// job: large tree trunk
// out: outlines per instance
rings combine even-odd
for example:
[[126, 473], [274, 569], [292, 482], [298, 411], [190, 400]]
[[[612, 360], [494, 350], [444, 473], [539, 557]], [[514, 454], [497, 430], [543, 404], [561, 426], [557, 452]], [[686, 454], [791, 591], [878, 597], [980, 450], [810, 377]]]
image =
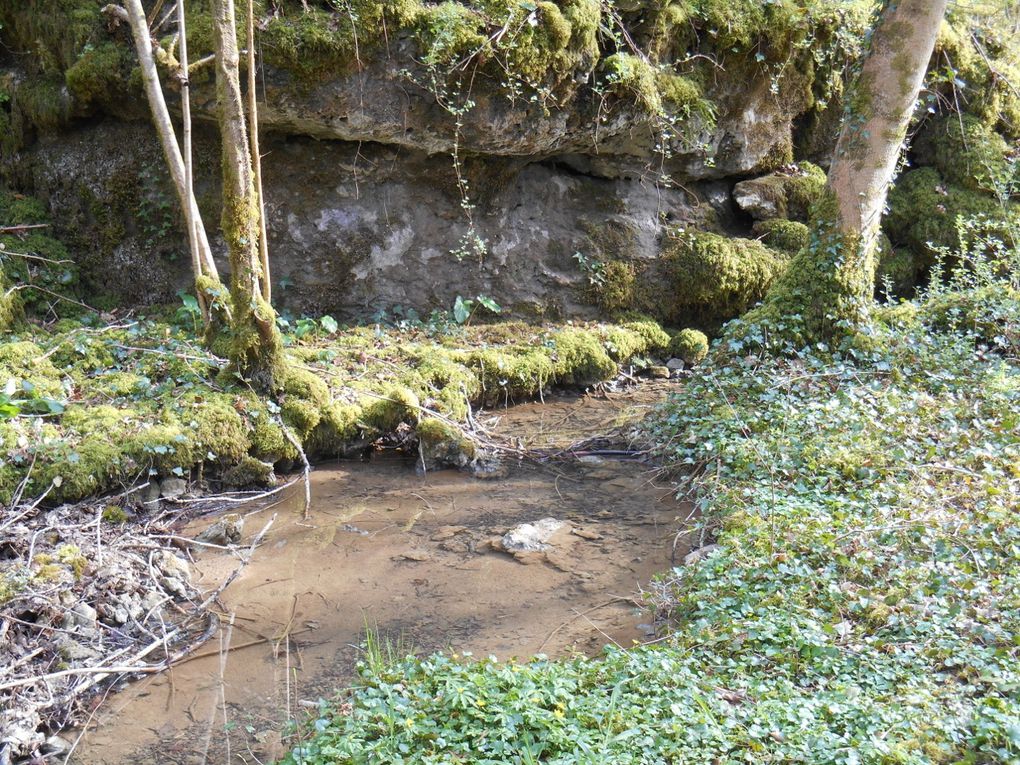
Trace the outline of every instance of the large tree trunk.
[[770, 293], [763, 311], [769, 320], [794, 328], [799, 340], [824, 340], [865, 323], [874, 292], [874, 251], [888, 188], [894, 174], [906, 133], [948, 0], [886, 0], [872, 37], [871, 48], [849, 93], [846, 114], [829, 172], [826, 195], [813, 212], [811, 243], [794, 260]]
[[237, 371], [264, 392], [278, 388], [283, 367], [280, 335], [275, 324], [275, 315], [269, 303], [262, 298], [261, 279], [269, 277], [262, 273], [259, 252], [259, 206], [256, 194], [240, 83], [234, 0], [212, 0], [212, 7], [217, 61], [216, 77], [223, 156], [223, 204], [222, 229], [228, 248], [231, 267], [232, 321], [231, 359]]

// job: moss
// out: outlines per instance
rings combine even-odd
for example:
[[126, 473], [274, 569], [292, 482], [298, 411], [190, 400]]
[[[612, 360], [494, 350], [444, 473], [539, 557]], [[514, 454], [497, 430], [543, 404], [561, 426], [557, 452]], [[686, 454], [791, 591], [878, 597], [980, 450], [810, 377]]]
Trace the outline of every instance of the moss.
[[0, 263], [9, 280], [23, 287], [20, 291], [21, 301], [26, 311], [51, 316], [57, 311], [64, 315], [80, 313], [81, 307], [78, 303], [76, 291], [79, 281], [78, 269], [62, 242], [46, 234], [33, 231], [17, 236], [0, 235]]
[[452, 358], [459, 361], [474, 372], [479, 382], [479, 398], [486, 403], [493, 403], [510, 398], [533, 396], [553, 383], [556, 376], [556, 364], [548, 347], [532, 348], [510, 346], [505, 348], [485, 348], [453, 353]]
[[[666, 350], [670, 341], [670, 337], [656, 321], [646, 317], [637, 317], [623, 322], [620, 327], [638, 335], [641, 341], [641, 348], [636, 353], [659, 353]], [[622, 357], [621, 361], [628, 360]]]
[[27, 584], [28, 576], [17, 567], [9, 567], [4, 569], [0, 569], [0, 607], [23, 592]]
[[709, 348], [708, 338], [705, 334], [695, 329], [687, 328], [677, 333], [670, 343], [670, 351], [673, 356], [681, 359], [689, 366], [695, 366], [707, 357]]
[[417, 422], [420, 410], [420, 401], [413, 391], [405, 387], [392, 385], [384, 388], [378, 395], [366, 396], [362, 412], [361, 420], [370, 429], [380, 433], [393, 433], [400, 424], [407, 422]]
[[0, 220], [3, 225], [30, 225], [48, 223], [50, 218], [45, 205], [38, 199], [19, 194], [0, 191]]
[[[1005, 210], [999, 202], [990, 196], [947, 183], [935, 169], [930, 167], [909, 171], [899, 178], [889, 195], [889, 211], [883, 223], [884, 229], [894, 245], [907, 247], [924, 262], [931, 263], [932, 251], [929, 243], [937, 247], [958, 248], [960, 243], [957, 227], [957, 216], [968, 218], [983, 215], [992, 220], [1002, 220], [1007, 216], [1020, 216], [1020, 204], [1008, 203]], [[1004, 222], [998, 235], [1001, 240], [1009, 237], [1009, 226]], [[994, 225], [988, 233], [996, 236]]]
[[611, 314], [628, 309], [634, 306], [636, 274], [634, 265], [628, 262], [620, 260], [611, 260], [601, 264], [598, 268], [599, 277], [587, 286], [586, 293], [588, 299], [603, 310]]
[[757, 221], [752, 228], [752, 233], [768, 247], [792, 254], [807, 246], [810, 238], [810, 231], [805, 223], [778, 218], [762, 221]]
[[126, 522], [129, 518], [128, 514], [122, 507], [115, 505], [108, 505], [103, 509], [102, 516], [103, 521], [112, 524], [121, 524]]
[[787, 266], [787, 257], [755, 240], [731, 238], [705, 232], [685, 231], [674, 235], [662, 253], [669, 279], [671, 314], [675, 319], [692, 318], [710, 324], [729, 319], [742, 313], [762, 299], [775, 279]]
[[304, 439], [317, 427], [331, 400], [329, 389], [325, 382], [312, 372], [289, 364], [282, 378], [281, 413], [285, 422], [297, 431], [299, 438]]
[[67, 125], [71, 115], [70, 100], [62, 79], [48, 78], [39, 78], [24, 81], [18, 85], [13, 94], [15, 109], [29, 125], [42, 132], [53, 133]]
[[776, 336], [781, 336], [794, 343], [835, 341], [854, 333], [866, 322], [869, 308], [873, 301], [875, 264], [874, 248], [865, 249], [859, 235], [844, 232], [838, 224], [838, 203], [834, 195], [828, 192], [813, 206], [811, 236], [808, 246], [798, 252], [770, 290], [765, 304], [745, 316], [745, 327], [766, 327]]
[[948, 183], [974, 191], [994, 191], [998, 188], [1020, 180], [1010, 176], [1018, 170], [1008, 162], [1010, 147], [1002, 137], [975, 117], [968, 115], [951, 115], [931, 120], [914, 140], [913, 152], [919, 164], [933, 166]]
[[238, 409], [244, 407], [233, 395], [209, 392], [185, 397], [179, 403], [178, 416], [189, 432], [189, 437], [195, 444], [199, 459], [217, 459], [224, 462], [235, 462], [247, 454], [250, 448], [249, 425]]
[[284, 460], [296, 460], [299, 456], [298, 452], [285, 436], [282, 427], [277, 423], [273, 421], [265, 410], [256, 410], [249, 415], [249, 419], [252, 429], [250, 434], [251, 452], [252, 456], [264, 461], [274, 463]]
[[917, 283], [924, 269], [924, 261], [917, 256], [912, 250], [905, 248], [894, 248], [890, 246], [878, 252], [878, 261], [876, 273], [876, 284], [880, 291], [884, 291], [887, 284], [891, 295], [900, 296], [908, 296], [912, 289]]
[[940, 91], [949, 103], [957, 103], [987, 126], [997, 128], [1012, 139], [1020, 139], [1020, 97], [1014, 84], [1020, 81], [1020, 30], [999, 20], [992, 5], [992, 12], [978, 4], [951, 7], [939, 33], [932, 58], [934, 72], [942, 77], [929, 77], [930, 86]]
[[315, 430], [308, 436], [306, 449], [314, 455], [333, 456], [341, 452], [347, 445], [358, 440], [365, 414], [363, 407], [358, 404], [346, 404], [335, 402], [326, 407]]
[[63, 544], [55, 552], [55, 559], [60, 563], [68, 567], [76, 580], [80, 580], [88, 566], [88, 560], [82, 553], [78, 546], [70, 544]]
[[75, 111], [81, 114], [88, 114], [97, 108], [103, 108], [115, 113], [119, 111], [120, 102], [126, 95], [126, 85], [133, 60], [127, 46], [111, 42], [105, 42], [97, 46], [86, 49], [70, 68], [65, 72], [65, 83], [74, 103]]
[[658, 73], [655, 67], [633, 54], [620, 52], [607, 57], [600, 63], [609, 91], [618, 96], [633, 99], [646, 113], [654, 115], [661, 114], [664, 108], [658, 85]]
[[489, 47], [488, 37], [485, 33], [485, 24], [484, 17], [476, 11], [456, 2], [442, 2], [426, 9], [419, 22], [417, 37], [426, 63], [435, 66], [450, 65]]
[[5, 382], [10, 379], [29, 382], [37, 394], [44, 397], [61, 398], [64, 393], [61, 373], [38, 345], [29, 341], [17, 341], [0, 344], [0, 378]]
[[553, 334], [554, 356], [554, 378], [557, 383], [571, 385], [588, 385], [611, 378], [618, 370], [618, 365], [612, 359], [600, 339], [591, 332], [581, 328], [565, 328]]

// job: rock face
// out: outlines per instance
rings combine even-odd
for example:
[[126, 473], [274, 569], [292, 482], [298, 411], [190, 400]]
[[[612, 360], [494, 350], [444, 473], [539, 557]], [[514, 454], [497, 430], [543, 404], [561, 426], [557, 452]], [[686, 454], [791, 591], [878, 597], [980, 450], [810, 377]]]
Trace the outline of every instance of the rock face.
[[[583, 292], [589, 280], [575, 253], [592, 260], [621, 259], [650, 262], [658, 257], [665, 225], [700, 225], [716, 216], [713, 208], [683, 190], [658, 187], [654, 181], [592, 177], [551, 162], [492, 157], [467, 159], [463, 169], [471, 180], [474, 230], [487, 246], [483, 255], [470, 252], [459, 259], [452, 251], [465, 248], [472, 225], [465, 214], [451, 158], [393, 146], [327, 141], [270, 134], [263, 143], [267, 214], [276, 303], [296, 315], [333, 313], [337, 318], [368, 317], [395, 306], [449, 309], [457, 296], [489, 295], [515, 314], [534, 317], [591, 316], [597, 312]], [[162, 180], [159, 151], [148, 124], [107, 121], [43, 139], [19, 156], [18, 180], [62, 213], [61, 231], [79, 244], [83, 278], [91, 289], [130, 303], [167, 302], [190, 283], [187, 254], [168, 185]], [[214, 233], [218, 219], [218, 153], [215, 135], [203, 130], [197, 140], [197, 194], [207, 227]], [[223, 244], [213, 237], [222, 270], [227, 268]]]
[[[625, 309], [653, 310], [661, 295], [636, 305], [620, 299], [634, 287], [592, 295], [607, 273], [656, 285], [664, 241], [679, 227], [747, 233], [731, 201], [732, 182], [775, 169], [792, 158], [795, 123], [817, 103], [815, 65], [794, 44], [812, 28], [835, 23], [823, 12], [807, 20], [769, 9], [726, 16], [642, 2], [444, 3], [359, 1], [351, 14], [324, 0], [276, 0], [259, 9], [262, 147], [275, 302], [286, 312], [363, 319], [394, 308], [449, 309], [456, 297], [491, 296], [511, 314], [531, 318], [587, 317]], [[166, 303], [190, 283], [187, 250], [177, 206], [133, 71], [136, 60], [128, 32], [84, 0], [68, 0], [45, 21], [43, 0], [27, 0], [24, 5], [0, 8], [0, 24], [8, 38], [0, 54], [0, 122], [10, 133], [0, 144], [0, 181], [48, 201], [60, 236], [71, 244], [88, 295], [107, 293], [111, 303]], [[219, 217], [215, 87], [208, 67], [192, 73], [192, 106], [197, 118], [195, 191], [213, 241]], [[189, 46], [193, 61], [213, 50], [208, 2], [189, 4]], [[37, 47], [49, 50], [45, 67], [3, 52]], [[165, 64], [174, 53], [168, 38], [162, 41]], [[604, 30], [623, 28], [627, 45]], [[165, 89], [173, 111], [177, 94], [169, 83]]]

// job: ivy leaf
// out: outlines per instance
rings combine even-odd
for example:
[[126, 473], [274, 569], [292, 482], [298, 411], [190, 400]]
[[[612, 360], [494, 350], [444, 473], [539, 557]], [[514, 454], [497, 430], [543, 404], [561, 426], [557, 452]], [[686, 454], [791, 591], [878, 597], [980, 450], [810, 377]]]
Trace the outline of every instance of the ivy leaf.
[[468, 300], [464, 300], [459, 294], [455, 300], [453, 309], [454, 319], [459, 324], [464, 324], [470, 316], [474, 301]]
[[338, 330], [338, 323], [332, 316], [326, 315], [321, 317], [319, 321], [321, 327], [329, 334], [335, 334]]

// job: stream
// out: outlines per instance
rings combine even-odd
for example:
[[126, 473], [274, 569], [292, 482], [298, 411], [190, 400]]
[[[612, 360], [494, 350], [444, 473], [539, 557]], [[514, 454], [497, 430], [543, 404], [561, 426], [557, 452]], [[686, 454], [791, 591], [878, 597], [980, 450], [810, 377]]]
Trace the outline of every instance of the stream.
[[[70, 761], [84, 765], [197, 765], [201, 763], [269, 763], [287, 751], [283, 733], [287, 719], [303, 719], [316, 700], [352, 683], [367, 628], [403, 652], [439, 650], [505, 659], [512, 656], [594, 654], [612, 642], [626, 647], [651, 638], [650, 614], [641, 608], [641, 592], [655, 574], [671, 566], [675, 534], [690, 511], [646, 462], [591, 456], [548, 464], [520, 463], [500, 477], [481, 480], [450, 470], [417, 475], [412, 461], [394, 454], [369, 461], [320, 464], [312, 474], [312, 511], [303, 521], [301, 487], [275, 506], [246, 510], [242, 545], [249, 544], [275, 512], [276, 519], [248, 565], [222, 595], [221, 629], [214, 637], [171, 671], [122, 686], [97, 708]], [[562, 448], [584, 437], [607, 433], [643, 416], [675, 383], [659, 381], [604, 395], [558, 395], [541, 403], [479, 414], [497, 433], [532, 448]], [[542, 552], [513, 557], [492, 544], [511, 528], [550, 517], [567, 522]], [[236, 554], [205, 548], [195, 554], [194, 579], [200, 587], [213, 591], [239, 565]], [[206, 516], [182, 531], [192, 537], [216, 520]]]

